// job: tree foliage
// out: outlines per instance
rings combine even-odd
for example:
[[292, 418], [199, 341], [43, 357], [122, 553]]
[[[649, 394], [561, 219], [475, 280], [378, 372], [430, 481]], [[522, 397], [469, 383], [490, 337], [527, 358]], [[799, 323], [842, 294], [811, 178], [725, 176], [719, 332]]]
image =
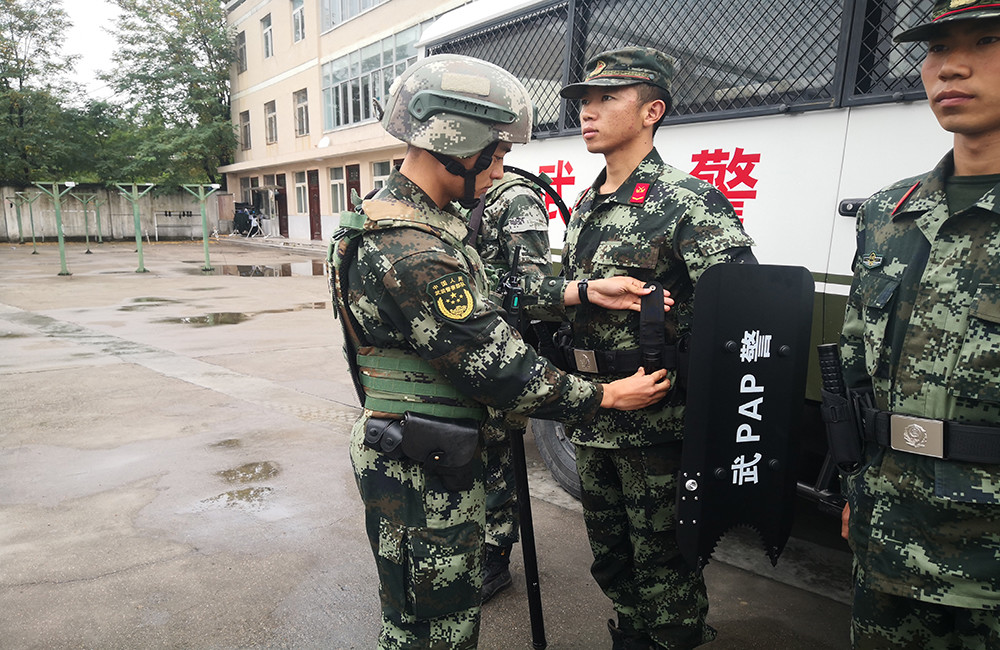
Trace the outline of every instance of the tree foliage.
[[57, 46], [62, 40], [68, 22], [59, 0], [0, 0], [0, 181], [24, 186], [34, 179], [57, 173], [69, 163], [70, 152], [61, 139], [75, 135], [63, 118], [60, 98], [73, 87], [65, 81], [65, 74], [71, 69], [72, 59], [61, 55]]
[[160, 127], [157, 132], [141, 142], [137, 156], [164, 161], [160, 182], [216, 181], [218, 166], [231, 162], [236, 140], [230, 117], [229, 77], [234, 57], [234, 39], [226, 24], [224, 8], [219, 0], [113, 0], [123, 13], [113, 32], [120, 45], [113, 58], [115, 69], [103, 78], [118, 92], [131, 113], [145, 128]]
[[82, 182], [124, 180], [173, 185], [191, 182], [216, 182], [218, 166], [231, 162], [236, 140], [229, 112], [229, 74], [234, 55], [233, 40], [225, 20], [225, 13], [220, 0], [108, 0], [120, 8], [121, 18], [110, 30], [118, 41], [113, 70], [103, 77], [117, 94], [112, 101], [82, 100], [82, 88], [70, 81], [73, 60], [59, 51], [69, 24], [63, 3], [83, 0], [0, 0], [0, 184], [29, 185], [32, 181], [70, 179]]

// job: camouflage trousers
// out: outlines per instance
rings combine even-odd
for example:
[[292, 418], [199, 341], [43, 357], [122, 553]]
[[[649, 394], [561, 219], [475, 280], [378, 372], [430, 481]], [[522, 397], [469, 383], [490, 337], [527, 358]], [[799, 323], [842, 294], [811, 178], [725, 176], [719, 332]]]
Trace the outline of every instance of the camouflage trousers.
[[921, 601], [864, 588], [863, 569], [855, 562], [855, 574], [851, 634], [853, 649], [858, 650], [991, 650], [1000, 648], [1000, 612], [992, 610], [968, 609]]
[[[352, 430], [350, 452], [356, 480], [365, 508], [367, 532], [377, 566], [382, 619], [378, 648], [442, 650], [475, 648], [478, 641], [481, 601], [485, 498], [482, 478], [477, 478], [472, 489], [465, 491], [448, 491], [433, 473], [425, 472], [422, 465], [406, 458], [392, 460], [363, 444], [365, 416], [356, 422]], [[481, 476], [483, 466], [480, 458], [475, 461]]]
[[[987, 479], [977, 484], [951, 484], [946, 480], [950, 466], [930, 458], [869, 445], [865, 463], [857, 472], [842, 477], [842, 485], [850, 506], [849, 542], [854, 555], [854, 580], [851, 634], [854, 648], [861, 650], [942, 650], [946, 649], [981, 650], [1000, 648], [1000, 604], [997, 599], [1000, 544], [1000, 511], [995, 502], [974, 503], [985, 489], [997, 491], [996, 483]], [[943, 498], [937, 494], [945, 488], [962, 493]]]
[[707, 593], [701, 572], [690, 568], [681, 555], [675, 539], [675, 501], [677, 474], [680, 468], [681, 442], [644, 448], [608, 449], [576, 445], [576, 457], [582, 490], [582, 503], [590, 542], [595, 559], [590, 571], [618, 613], [618, 627], [629, 636], [645, 637], [658, 648], [692, 648], [715, 638], [715, 631], [705, 623], [708, 607]]
[[518, 540], [518, 516], [514, 473], [509, 435], [523, 435], [524, 430], [508, 430], [500, 428], [493, 430], [489, 421], [484, 429], [486, 473], [485, 478], [486, 502], [486, 542], [496, 546], [505, 547], [514, 545]]

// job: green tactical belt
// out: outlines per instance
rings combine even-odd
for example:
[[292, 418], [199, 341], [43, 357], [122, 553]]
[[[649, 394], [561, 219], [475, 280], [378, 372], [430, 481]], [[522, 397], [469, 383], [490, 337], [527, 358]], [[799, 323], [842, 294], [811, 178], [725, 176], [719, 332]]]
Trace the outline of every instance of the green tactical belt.
[[437, 370], [421, 358], [403, 351], [380, 348], [365, 348], [357, 353], [357, 361], [360, 371], [360, 380], [365, 392], [364, 408], [378, 412], [402, 415], [407, 411], [446, 418], [483, 420], [485, 410], [481, 405], [463, 395], [444, 379]]

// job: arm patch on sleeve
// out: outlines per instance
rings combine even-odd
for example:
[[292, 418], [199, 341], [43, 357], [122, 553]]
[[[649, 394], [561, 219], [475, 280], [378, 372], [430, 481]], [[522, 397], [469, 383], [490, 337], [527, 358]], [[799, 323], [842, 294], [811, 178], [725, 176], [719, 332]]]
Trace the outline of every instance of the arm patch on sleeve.
[[457, 321], [465, 321], [474, 313], [475, 301], [466, 275], [462, 273], [452, 273], [434, 280], [427, 285], [427, 292], [432, 300], [434, 312], [446, 320]]

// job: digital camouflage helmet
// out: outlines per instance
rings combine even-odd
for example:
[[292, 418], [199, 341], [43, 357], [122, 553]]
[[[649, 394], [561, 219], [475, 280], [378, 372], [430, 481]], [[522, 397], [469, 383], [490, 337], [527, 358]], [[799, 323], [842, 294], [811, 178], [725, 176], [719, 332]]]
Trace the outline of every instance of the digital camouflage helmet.
[[[473, 196], [475, 176], [490, 166], [498, 142], [527, 143], [531, 136], [533, 109], [528, 92], [518, 79], [504, 69], [485, 61], [465, 56], [446, 54], [424, 58], [411, 65], [392, 85], [381, 123], [388, 133], [413, 146], [429, 151], [452, 174], [466, 178], [466, 190], [462, 204], [476, 203]], [[468, 170], [455, 159], [476, 155], [480, 154], [473, 168]]]

